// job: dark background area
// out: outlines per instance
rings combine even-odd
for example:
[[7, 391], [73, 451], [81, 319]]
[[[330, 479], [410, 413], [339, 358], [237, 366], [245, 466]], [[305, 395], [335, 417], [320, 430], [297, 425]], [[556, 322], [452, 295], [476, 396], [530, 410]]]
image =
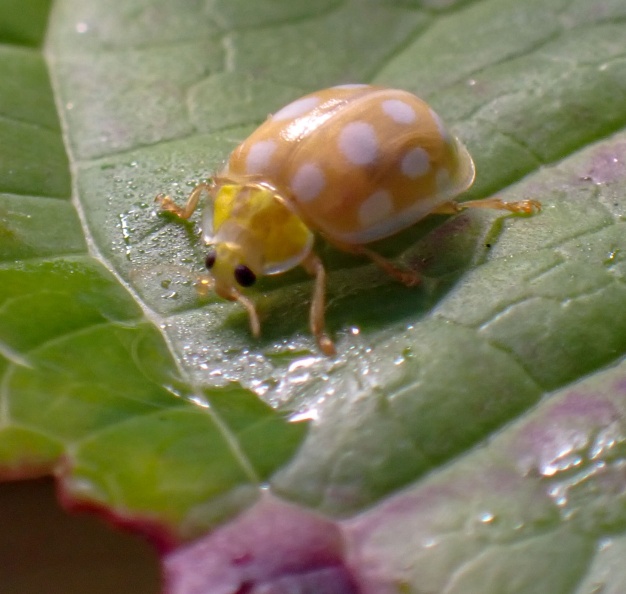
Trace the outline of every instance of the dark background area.
[[160, 581], [158, 557], [150, 544], [136, 536], [114, 531], [101, 520], [88, 514], [68, 514], [58, 504], [52, 479], [32, 480], [0, 483], [0, 594], [158, 594]]

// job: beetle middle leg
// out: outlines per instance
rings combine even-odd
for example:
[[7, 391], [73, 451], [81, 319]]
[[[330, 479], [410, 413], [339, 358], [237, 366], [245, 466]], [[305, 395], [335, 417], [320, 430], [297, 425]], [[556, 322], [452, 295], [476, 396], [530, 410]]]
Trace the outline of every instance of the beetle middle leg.
[[406, 286], [411, 287], [418, 285], [421, 281], [421, 276], [417, 271], [404, 267], [399, 266], [387, 258], [368, 248], [362, 245], [357, 245], [345, 244], [334, 241], [329, 241], [333, 245], [339, 249], [346, 252], [367, 257], [381, 269], [393, 278]]

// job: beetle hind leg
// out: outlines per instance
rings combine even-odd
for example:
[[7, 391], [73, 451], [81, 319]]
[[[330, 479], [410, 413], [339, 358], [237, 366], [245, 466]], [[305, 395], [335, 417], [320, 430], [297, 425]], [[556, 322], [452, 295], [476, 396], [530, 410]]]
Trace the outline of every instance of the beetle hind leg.
[[539, 201], [528, 199], [517, 201], [508, 202], [498, 198], [493, 197], [491, 198], [481, 199], [464, 202], [459, 202], [452, 200], [442, 204], [432, 211], [432, 214], [454, 214], [470, 208], [480, 208], [506, 210], [510, 212], [521, 214], [532, 215], [537, 213], [541, 210], [542, 206]]

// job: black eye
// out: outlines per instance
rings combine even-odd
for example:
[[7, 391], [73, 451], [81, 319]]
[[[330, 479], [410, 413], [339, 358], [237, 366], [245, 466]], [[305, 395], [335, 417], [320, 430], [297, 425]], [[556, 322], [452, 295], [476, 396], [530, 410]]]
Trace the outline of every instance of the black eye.
[[252, 286], [256, 280], [256, 276], [253, 271], [246, 266], [241, 264], [235, 268], [234, 272], [234, 276], [239, 285], [246, 287]]
[[215, 249], [211, 248], [210, 248], [206, 256], [205, 260], [205, 264], [206, 268], [210, 270], [214, 265], [216, 260], [216, 254]]

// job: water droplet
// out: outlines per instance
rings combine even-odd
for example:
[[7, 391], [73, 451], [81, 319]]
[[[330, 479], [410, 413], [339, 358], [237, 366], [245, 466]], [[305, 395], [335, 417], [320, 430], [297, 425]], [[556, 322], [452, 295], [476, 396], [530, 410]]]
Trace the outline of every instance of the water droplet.
[[610, 251], [609, 251], [605, 260], [604, 263], [608, 265], [614, 263], [618, 255], [620, 250], [618, 249], [614, 249]]
[[313, 421], [317, 421], [319, 418], [319, 412], [316, 406], [299, 413], [297, 413], [289, 417], [289, 422]]
[[480, 521], [483, 523], [488, 524], [493, 522], [495, 518], [494, 514], [490, 512], [485, 512], [480, 515]]
[[556, 505], [562, 508], [567, 504], [567, 489], [564, 485], [560, 484], [556, 484], [549, 489], [548, 492], [549, 497], [553, 500]]
[[209, 408], [209, 405], [207, 401], [202, 397], [196, 395], [192, 395], [188, 397], [188, 400], [197, 405], [203, 408]]
[[125, 253], [128, 260], [132, 259], [131, 258], [131, 248], [132, 248], [130, 239], [132, 233], [134, 229], [130, 226], [128, 222], [128, 218], [127, 214], [119, 214], [120, 223], [118, 224], [121, 229], [123, 239], [125, 246]]
[[609, 548], [614, 545], [613, 544], [613, 540], [614, 539], [606, 537], [608, 538], [603, 538], [599, 539], [598, 544], [598, 550], [601, 551]]
[[317, 357], [306, 357], [295, 361], [290, 364], [288, 368], [288, 372], [291, 373], [303, 369], [307, 369], [313, 365], [317, 361]]

